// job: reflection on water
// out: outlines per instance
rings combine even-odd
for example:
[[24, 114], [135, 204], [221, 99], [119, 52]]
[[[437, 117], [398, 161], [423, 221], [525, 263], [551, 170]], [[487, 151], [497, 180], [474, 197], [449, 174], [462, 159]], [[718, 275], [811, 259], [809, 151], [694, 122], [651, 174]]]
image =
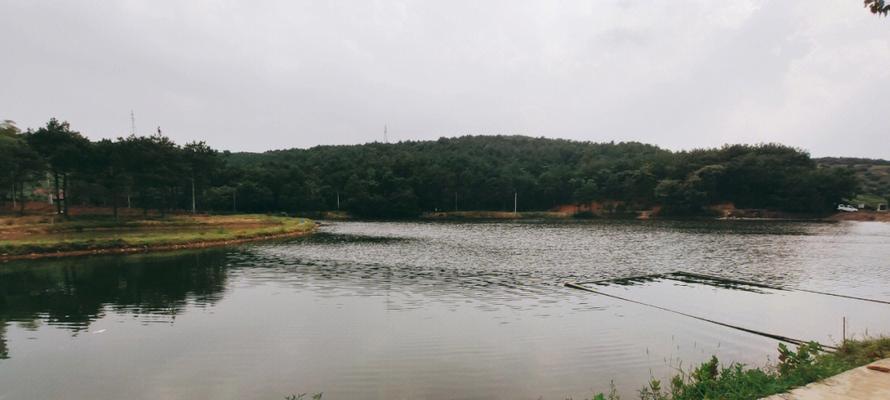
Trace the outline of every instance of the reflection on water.
[[[289, 393], [324, 391], [326, 398], [581, 398], [606, 389], [612, 379], [623, 393], [630, 394], [651, 376], [661, 377], [716, 354], [722, 358], [761, 365], [774, 355], [777, 342], [646, 307], [562, 287], [564, 281], [590, 281], [681, 270], [778, 285], [890, 300], [890, 228], [887, 224], [861, 223], [829, 224], [721, 221], [569, 222], [559, 223], [442, 223], [342, 222], [327, 224], [319, 234], [301, 239], [231, 248], [176, 253], [12, 262], [0, 266], [0, 359], [0, 398], [280, 398]], [[729, 308], [743, 323], [764, 313], [780, 319], [790, 310], [804, 321], [830, 320], [856, 306], [832, 300], [830, 316], [809, 297], [777, 295], [762, 287], [730, 296], [720, 295], [735, 285], [710, 290], [692, 281], [666, 285], [652, 280], [644, 285], [614, 287], [641, 299], [716, 317]], [[824, 324], [800, 324], [803, 335]]]
[[226, 276], [222, 263], [226, 257], [226, 252], [218, 249], [204, 252], [177, 254], [118, 256], [49, 260], [36, 262], [12, 263], [0, 269], [0, 320], [15, 321], [22, 323], [37, 321], [69, 329], [76, 332], [87, 328], [91, 322], [110, 312], [157, 316], [143, 321], [168, 319], [184, 311], [187, 306], [201, 307], [211, 305], [220, 299], [226, 283]]
[[0, 320], [0, 359], [4, 359], [8, 358], [9, 350], [8, 352], [7, 342], [5, 337], [6, 329], [6, 325], [5, 321]]

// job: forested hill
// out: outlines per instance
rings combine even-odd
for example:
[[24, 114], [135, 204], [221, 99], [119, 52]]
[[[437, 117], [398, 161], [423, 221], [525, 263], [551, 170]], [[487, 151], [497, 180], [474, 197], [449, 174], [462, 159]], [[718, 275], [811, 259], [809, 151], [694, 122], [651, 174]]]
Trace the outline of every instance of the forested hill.
[[849, 168], [820, 167], [804, 151], [780, 145], [735, 145], [714, 149], [674, 152], [639, 143], [597, 143], [516, 136], [466, 136], [427, 141], [319, 147], [268, 152], [260, 154], [238, 153], [229, 155], [227, 161], [255, 178], [245, 181], [244, 185], [258, 184], [272, 201], [272, 208], [303, 209], [334, 209], [338, 193], [342, 209], [364, 216], [410, 216], [422, 211], [445, 210], [512, 210], [515, 192], [521, 210], [546, 210], [559, 205], [595, 201], [620, 201], [629, 209], [641, 209], [659, 205], [674, 213], [696, 213], [706, 205], [730, 202], [741, 208], [766, 208], [794, 212], [825, 212], [856, 191], [857, 182]]
[[882, 198], [885, 203], [890, 197], [890, 160], [877, 159], [839, 157], [826, 157], [815, 159], [817, 164], [830, 167], [836, 167], [847, 168], [853, 170], [858, 180], [861, 184], [860, 189], [861, 194], [868, 196], [876, 196]]
[[855, 194], [859, 183], [852, 168], [819, 165], [801, 150], [775, 144], [726, 146], [718, 149], [673, 152], [642, 143], [597, 143], [515, 136], [469, 136], [426, 141], [318, 147], [267, 152], [262, 154], [217, 152], [202, 142], [180, 145], [161, 135], [130, 137], [93, 142], [70, 128], [69, 124], [52, 119], [44, 128], [22, 132], [8, 121], [0, 124], [0, 200], [13, 203], [16, 198], [46, 201], [47, 193], [55, 193], [58, 214], [65, 214], [69, 204], [117, 207], [128, 205], [145, 209], [210, 211], [299, 212], [341, 209], [363, 217], [411, 217], [425, 211], [474, 210], [512, 210], [515, 197], [520, 211], [545, 210], [561, 205], [594, 202], [606, 202], [626, 211], [662, 206], [666, 213], [699, 213], [711, 204], [732, 203], [738, 207], [814, 213], [830, 212], [838, 202]]

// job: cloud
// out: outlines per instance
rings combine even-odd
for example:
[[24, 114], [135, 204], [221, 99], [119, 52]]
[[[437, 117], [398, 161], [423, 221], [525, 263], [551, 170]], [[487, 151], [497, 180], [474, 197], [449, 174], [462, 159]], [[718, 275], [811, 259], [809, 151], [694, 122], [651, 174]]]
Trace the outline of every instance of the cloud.
[[875, 146], [882, 128], [890, 125], [890, 116], [867, 110], [889, 90], [890, 24], [864, 10], [858, 3], [823, 0], [801, 3], [774, 1], [566, 1], [557, 3], [528, 1], [349, 1], [345, 2], [241, 1], [126, 1], [114, 2], [3, 2], [0, 18], [0, 43], [8, 57], [0, 66], [0, 116], [34, 128], [55, 115], [94, 138], [128, 134], [130, 109], [135, 110], [140, 133], [151, 133], [157, 125], [180, 142], [205, 139], [213, 146], [235, 150], [260, 150], [339, 143], [357, 143], [381, 139], [384, 123], [394, 139], [425, 139], [469, 133], [518, 133], [585, 140], [639, 140], [676, 149], [718, 145], [728, 142], [782, 142], [811, 150], [814, 154], [889, 157], [888, 147]]

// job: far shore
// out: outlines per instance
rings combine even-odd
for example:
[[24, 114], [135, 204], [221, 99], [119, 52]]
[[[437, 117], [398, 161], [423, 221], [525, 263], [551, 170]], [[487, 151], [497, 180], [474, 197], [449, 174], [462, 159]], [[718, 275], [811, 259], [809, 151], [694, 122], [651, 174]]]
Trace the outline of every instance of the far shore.
[[19, 217], [0, 217], [0, 261], [105, 254], [119, 254], [186, 249], [231, 245], [255, 241], [297, 237], [310, 234], [316, 229], [316, 223], [310, 219], [279, 216], [255, 215], [231, 215], [215, 216], [182, 214], [151, 218], [131, 217], [119, 220], [104, 216], [79, 216], [67, 221], [56, 216], [34, 215]]
[[[203, 215], [179, 214], [145, 217], [132, 213], [117, 220], [109, 215], [76, 215], [69, 220], [57, 215], [40, 213], [23, 216], [8, 215], [0, 216], [0, 262], [21, 259], [77, 256], [97, 254], [120, 254], [232, 245], [255, 241], [297, 237], [315, 232], [316, 222], [311, 219], [255, 214], [221, 215]], [[580, 220], [662, 220], [669, 219], [747, 221], [805, 221], [820, 222], [865, 221], [890, 222], [890, 213], [869, 211], [843, 212], [820, 216], [790, 214], [763, 210], [727, 210], [715, 209], [711, 215], [687, 216], [663, 216], [652, 210], [617, 213], [574, 213], [562, 211], [464, 211], [428, 212], [407, 220], [439, 221]], [[342, 211], [307, 213], [311, 217], [324, 220], [361, 220]]]
[[[419, 219], [426, 220], [567, 220], [601, 219], [605, 220], [618, 219], [638, 220], [679, 219], [702, 220], [775, 221], [802, 221], [825, 222], [852, 221], [867, 221], [890, 222], [890, 213], [869, 211], [864, 210], [857, 212], [842, 212], [826, 215], [807, 215], [786, 213], [763, 210], [734, 210], [730, 212], [719, 211], [709, 215], [687, 215], [671, 216], [659, 215], [649, 210], [623, 213], [573, 213], [557, 211], [521, 211], [516, 213], [507, 211], [464, 211], [430, 212], [421, 215]], [[347, 219], [342, 216], [334, 219]]]

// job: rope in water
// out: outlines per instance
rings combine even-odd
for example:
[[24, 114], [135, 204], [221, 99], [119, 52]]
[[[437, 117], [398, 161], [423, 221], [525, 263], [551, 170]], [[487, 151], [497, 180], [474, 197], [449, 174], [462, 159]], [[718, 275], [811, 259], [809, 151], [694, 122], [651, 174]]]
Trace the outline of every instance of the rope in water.
[[[565, 282], [565, 286], [571, 288], [585, 291], [649, 307], [677, 314], [683, 316], [693, 318], [702, 321], [721, 326], [781, 341], [797, 345], [802, 345], [810, 342], [802, 340], [742, 327], [697, 316], [689, 314], [679, 311], [618, 296], [601, 292], [574, 282]], [[820, 344], [824, 348], [837, 350], [837, 347]]]
[[886, 300], [874, 299], [834, 293], [806, 289], [775, 286], [759, 283], [703, 274], [679, 271], [668, 273], [661, 273], [628, 277], [623, 278], [576, 282], [578, 284], [597, 284], [624, 280], [628, 280], [652, 278], [664, 278], [671, 279], [671, 275], [678, 276], [683, 276], [692, 278], [705, 279], [730, 283], [776, 290], [805, 292], [816, 294], [856, 300], [890, 305], [890, 301]]
[[813, 290], [796, 288], [786, 288], [768, 285], [759, 283], [749, 282], [702, 274], [678, 271], [671, 274], [675, 275], [686, 276], [696, 278], [715, 280], [758, 287], [760, 287], [777, 290], [792, 290], [830, 296], [877, 303], [890, 305], [890, 301], [866, 298], [859, 297], [841, 294], [832, 293]]

